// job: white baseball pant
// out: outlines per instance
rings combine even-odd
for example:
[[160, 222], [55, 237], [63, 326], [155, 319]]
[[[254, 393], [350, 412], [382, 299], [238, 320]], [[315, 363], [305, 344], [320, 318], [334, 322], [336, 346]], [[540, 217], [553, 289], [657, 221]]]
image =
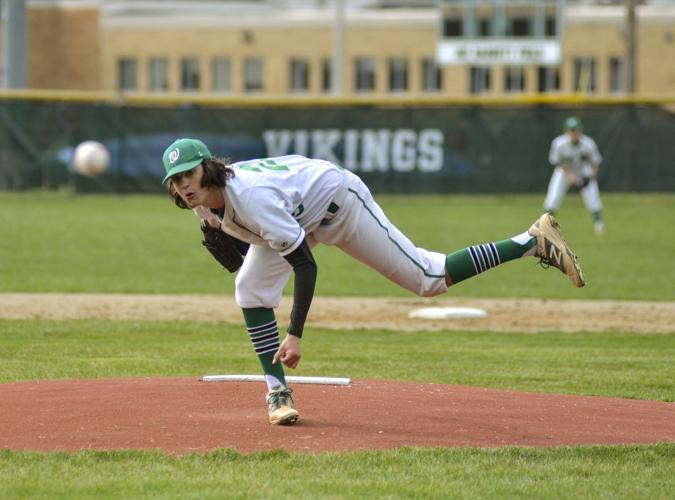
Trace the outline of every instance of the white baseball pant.
[[[336, 246], [351, 256], [367, 265], [400, 286], [420, 296], [433, 296], [447, 292], [445, 280], [445, 254], [430, 251], [417, 247], [393, 225], [373, 198], [368, 188], [359, 177], [345, 169], [341, 186], [334, 200], [339, 209], [333, 218], [310, 233], [307, 238], [311, 247], [319, 243]], [[283, 289], [290, 277], [292, 268], [284, 258], [267, 246], [252, 245], [237, 276], [235, 297], [238, 305], [243, 308], [274, 308], [279, 306]]]
[[[562, 205], [563, 199], [568, 190], [571, 185], [568, 180], [562, 167], [555, 167], [555, 168], [550, 180], [543, 208], [547, 211], [558, 211]], [[580, 190], [580, 194], [588, 211], [592, 213], [602, 210], [602, 206], [600, 198], [597, 180], [594, 178], [589, 181], [588, 185]]]

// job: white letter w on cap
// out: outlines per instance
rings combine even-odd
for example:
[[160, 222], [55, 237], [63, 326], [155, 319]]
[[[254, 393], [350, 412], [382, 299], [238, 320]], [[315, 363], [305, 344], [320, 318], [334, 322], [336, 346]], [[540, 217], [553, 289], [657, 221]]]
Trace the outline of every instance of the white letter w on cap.
[[174, 163], [178, 160], [180, 153], [179, 149], [177, 148], [173, 150], [172, 150], [169, 155], [169, 159], [170, 163]]

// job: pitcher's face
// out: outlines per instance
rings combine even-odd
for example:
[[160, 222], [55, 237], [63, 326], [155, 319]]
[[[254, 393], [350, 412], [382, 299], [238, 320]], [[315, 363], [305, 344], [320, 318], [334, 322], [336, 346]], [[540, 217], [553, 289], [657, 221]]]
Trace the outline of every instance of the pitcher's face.
[[201, 185], [204, 174], [203, 166], [201, 164], [196, 167], [185, 172], [179, 173], [171, 177], [170, 182], [172, 182], [174, 188], [179, 195], [190, 208], [193, 208], [200, 205], [205, 205], [208, 192], [208, 190]]

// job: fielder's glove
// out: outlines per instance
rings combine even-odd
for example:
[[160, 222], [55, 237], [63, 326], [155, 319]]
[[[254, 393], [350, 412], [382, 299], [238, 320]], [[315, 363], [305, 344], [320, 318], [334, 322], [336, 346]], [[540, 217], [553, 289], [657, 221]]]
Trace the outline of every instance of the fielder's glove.
[[576, 184], [578, 189], [580, 190], [584, 188], [588, 185], [592, 178], [589, 176], [585, 176], [578, 178], [578, 179]]
[[204, 220], [202, 220], [200, 227], [204, 235], [204, 239], [201, 243], [223, 267], [232, 273], [238, 271], [243, 262], [243, 257], [247, 252], [249, 245], [237, 239], [230, 236], [218, 228], [213, 228]]

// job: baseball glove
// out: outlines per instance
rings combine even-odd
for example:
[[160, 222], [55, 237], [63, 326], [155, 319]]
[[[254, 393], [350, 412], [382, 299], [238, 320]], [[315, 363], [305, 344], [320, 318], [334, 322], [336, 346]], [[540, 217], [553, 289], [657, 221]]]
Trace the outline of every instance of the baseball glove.
[[235, 239], [230, 236], [218, 228], [213, 228], [204, 220], [201, 221], [200, 227], [204, 235], [204, 239], [201, 243], [223, 267], [232, 273], [238, 271], [243, 262], [243, 255], [245, 255], [248, 249], [248, 244]]
[[578, 179], [576, 184], [578, 189], [580, 190], [584, 188], [588, 185], [591, 180], [591, 177], [587, 176], [583, 176]]

